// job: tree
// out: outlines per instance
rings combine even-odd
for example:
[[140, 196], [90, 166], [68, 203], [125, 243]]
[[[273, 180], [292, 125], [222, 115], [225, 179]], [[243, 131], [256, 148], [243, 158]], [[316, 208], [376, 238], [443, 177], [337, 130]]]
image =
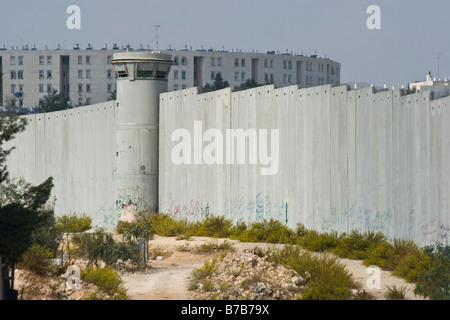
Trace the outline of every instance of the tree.
[[230, 86], [228, 82], [229, 81], [223, 80], [221, 73], [217, 73], [215, 77], [214, 83], [212, 85], [208, 83], [203, 87], [202, 86], [201, 90], [203, 93], [210, 92], [223, 89], [228, 87]]
[[243, 83], [239, 86], [234, 88], [234, 91], [240, 91], [249, 89], [254, 88], [260, 86], [262, 86], [262, 84], [258, 84], [253, 78], [249, 79], [248, 79]]
[[5, 162], [7, 157], [15, 147], [6, 148], [3, 144], [12, 140], [19, 133], [25, 129], [27, 123], [25, 118], [20, 118], [16, 116], [0, 116], [0, 190], [2, 191], [0, 199], [0, 255], [2, 258], [4, 274], [9, 275], [11, 270], [11, 282], [10, 287], [14, 289], [14, 273], [15, 265], [20, 259], [27, 249], [33, 244], [43, 240], [42, 236], [43, 232], [51, 226], [54, 221], [53, 210], [46, 206], [49, 199], [53, 185], [52, 176], [38, 186], [22, 183], [17, 185], [11, 182]]
[[56, 89], [53, 89], [46, 95], [43, 98], [39, 103], [39, 107], [42, 112], [50, 112], [64, 110], [69, 108], [70, 106], [70, 100], [67, 94], [63, 93], [58, 93]]

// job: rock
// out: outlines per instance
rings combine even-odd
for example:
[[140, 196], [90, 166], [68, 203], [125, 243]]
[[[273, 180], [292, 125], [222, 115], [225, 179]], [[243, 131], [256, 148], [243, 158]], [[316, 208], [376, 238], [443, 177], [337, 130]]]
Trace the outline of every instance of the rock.
[[164, 257], [162, 256], [157, 256], [155, 260], [158, 261], [160, 261], [164, 259]]
[[294, 285], [299, 286], [305, 286], [308, 282], [307, 280], [300, 276], [295, 276], [291, 278], [291, 281]]

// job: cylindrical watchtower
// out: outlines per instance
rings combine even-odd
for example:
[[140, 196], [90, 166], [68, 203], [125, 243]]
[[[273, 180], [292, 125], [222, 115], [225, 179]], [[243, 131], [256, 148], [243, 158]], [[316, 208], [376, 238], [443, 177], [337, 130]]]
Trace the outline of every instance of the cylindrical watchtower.
[[167, 81], [170, 68], [173, 63], [170, 55], [159, 52], [122, 52], [113, 54], [112, 63], [117, 74], [117, 94], [115, 118], [116, 138], [116, 163], [115, 178], [118, 194], [117, 205], [125, 206], [134, 205], [136, 210], [148, 208], [157, 210], [158, 202], [159, 116], [159, 94], [167, 91]]

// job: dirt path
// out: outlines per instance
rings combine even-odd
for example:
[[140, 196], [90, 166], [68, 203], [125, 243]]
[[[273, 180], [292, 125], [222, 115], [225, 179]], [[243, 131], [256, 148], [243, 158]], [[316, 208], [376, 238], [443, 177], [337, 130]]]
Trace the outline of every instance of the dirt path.
[[[151, 264], [152, 268], [149, 272], [126, 273], [122, 276], [129, 295], [132, 300], [188, 300], [192, 299], [192, 293], [188, 290], [193, 268], [203, 267], [206, 261], [218, 255], [213, 255], [193, 253], [193, 250], [185, 250], [181, 251], [181, 247], [192, 249], [208, 241], [217, 241], [222, 242], [226, 239], [216, 239], [197, 237], [193, 238], [189, 241], [179, 241], [174, 238], [169, 238], [156, 236], [150, 243], [150, 250], [154, 249], [166, 251], [164, 259], [160, 261], [153, 261]], [[387, 286], [406, 287], [406, 298], [412, 300], [421, 299], [420, 297], [416, 297], [413, 292], [415, 286], [400, 278], [394, 276], [388, 271], [381, 270], [380, 275], [380, 288], [371, 288], [367, 285], [375, 283], [368, 281], [371, 276], [367, 268], [360, 260], [339, 259], [353, 275], [354, 279], [360, 282], [364, 290], [370, 293], [377, 299], [381, 300], [385, 299], [385, 295], [388, 291]], [[236, 250], [241, 251], [247, 248], [251, 248], [258, 246], [262, 249], [282, 246], [268, 244], [242, 243], [238, 241], [226, 240], [232, 243]]]

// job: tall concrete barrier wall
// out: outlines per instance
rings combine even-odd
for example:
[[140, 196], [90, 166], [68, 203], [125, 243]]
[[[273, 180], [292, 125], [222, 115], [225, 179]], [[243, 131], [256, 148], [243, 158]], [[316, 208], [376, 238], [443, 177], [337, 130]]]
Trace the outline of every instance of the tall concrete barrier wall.
[[114, 115], [115, 103], [112, 101], [99, 104], [56, 112], [40, 114], [27, 115], [28, 124], [25, 131], [19, 134], [10, 144], [16, 147], [7, 160], [7, 164], [11, 179], [21, 177], [27, 182], [37, 185], [41, 183], [51, 176], [54, 178], [54, 187], [52, 191], [52, 200], [56, 197], [55, 212], [59, 215], [74, 213], [79, 214], [85, 213], [91, 216], [95, 225], [114, 225], [120, 217], [121, 206], [115, 206], [118, 199], [114, 176], [116, 152]]
[[[361, 231], [381, 231], [390, 237], [411, 239], [422, 245], [441, 243], [447, 244], [450, 220], [450, 97], [433, 100], [431, 91], [403, 96], [400, 90], [375, 92], [373, 88], [350, 90], [346, 86], [332, 87], [328, 85], [300, 90], [297, 86], [276, 89], [271, 85], [239, 92], [228, 89], [200, 95], [196, 88], [160, 94], [159, 193], [159, 211], [181, 218], [200, 219], [209, 214], [223, 215], [235, 221], [250, 222], [273, 218], [284, 222], [293, 228], [299, 223], [322, 232], [335, 231], [348, 232], [354, 229]], [[227, 129], [256, 132], [257, 144], [246, 138], [246, 162], [238, 164], [236, 149], [233, 163], [225, 161]], [[271, 149], [271, 131], [279, 129], [279, 169], [274, 175], [261, 175], [261, 169], [269, 167], [259, 153], [264, 142]], [[191, 141], [190, 162], [178, 163], [188, 150], [179, 147], [187, 141], [180, 137], [179, 132], [189, 133]], [[216, 155], [223, 152], [223, 161], [208, 163], [201, 155]], [[221, 136], [208, 134], [210, 128], [223, 134], [222, 144], [215, 143]], [[258, 154], [257, 163], [250, 161], [250, 154]], [[268, 136], [261, 135], [261, 130], [266, 130]]]

